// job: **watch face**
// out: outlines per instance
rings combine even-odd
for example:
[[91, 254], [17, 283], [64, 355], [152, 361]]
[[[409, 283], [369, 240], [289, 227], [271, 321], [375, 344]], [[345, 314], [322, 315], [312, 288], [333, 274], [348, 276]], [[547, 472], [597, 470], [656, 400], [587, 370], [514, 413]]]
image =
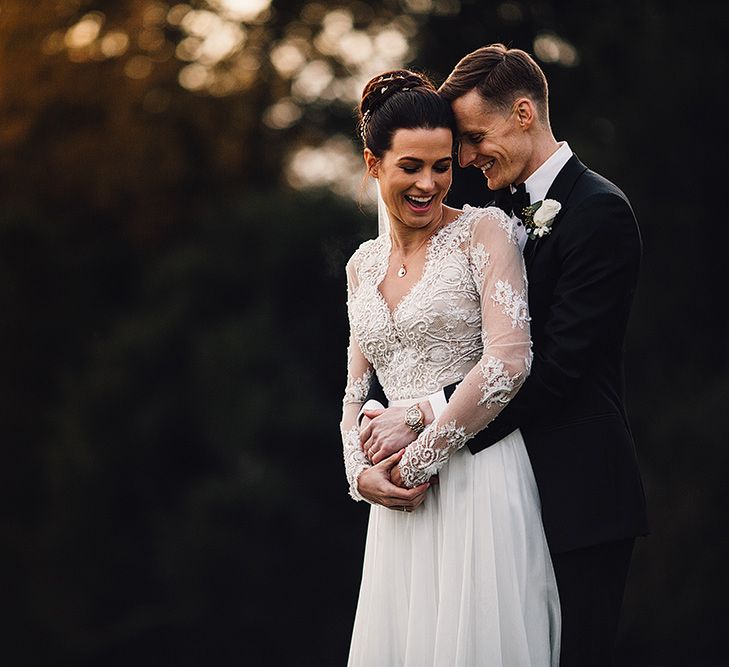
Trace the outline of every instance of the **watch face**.
[[418, 407], [419, 406], [412, 406], [406, 411], [405, 420], [407, 425], [412, 427], [418, 424], [422, 418], [422, 414]]

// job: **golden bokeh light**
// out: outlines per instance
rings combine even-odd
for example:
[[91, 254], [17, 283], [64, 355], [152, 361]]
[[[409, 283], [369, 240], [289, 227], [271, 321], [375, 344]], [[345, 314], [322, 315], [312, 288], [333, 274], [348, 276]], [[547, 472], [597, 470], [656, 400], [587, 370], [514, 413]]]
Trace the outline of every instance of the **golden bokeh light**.
[[188, 37], [179, 42], [176, 48], [176, 57], [181, 60], [186, 61], [195, 61], [201, 45], [202, 41], [199, 37]]
[[154, 27], [164, 22], [168, 9], [167, 5], [161, 2], [149, 2], [146, 7], [142, 17], [142, 22], [145, 27]]
[[263, 13], [268, 10], [272, 0], [208, 0], [208, 3], [215, 8], [223, 15], [232, 20], [243, 22], [249, 22], [254, 21]]
[[179, 26], [190, 36], [181, 41], [177, 49], [177, 55], [181, 60], [197, 61], [206, 66], [213, 66], [229, 57], [244, 45], [246, 38], [246, 29], [238, 23], [225, 19], [215, 12], [204, 10], [190, 10], [181, 18]]
[[523, 10], [517, 2], [503, 2], [498, 7], [498, 15], [504, 20], [508, 22], [515, 23], [523, 19]]
[[549, 63], [556, 63], [568, 67], [573, 67], [579, 64], [579, 54], [576, 48], [564, 39], [553, 33], [542, 33], [535, 38], [533, 46], [535, 55], [544, 62]]
[[189, 10], [182, 18], [179, 24], [188, 34], [204, 38], [220, 27], [225, 22], [219, 15], [211, 11], [203, 10]]
[[270, 55], [271, 62], [282, 77], [290, 78], [299, 71], [306, 64], [305, 43], [302, 44], [302, 40], [288, 40], [280, 43], [273, 48]]
[[327, 8], [323, 3], [313, 2], [304, 6], [300, 15], [302, 20], [311, 24], [320, 24], [327, 12]]
[[[326, 187], [343, 196], [359, 200], [363, 187], [364, 164], [358, 147], [344, 135], [335, 135], [319, 146], [303, 146], [292, 152], [286, 166], [286, 177], [289, 184], [296, 189], [303, 189], [319, 187]], [[375, 202], [374, 188], [370, 187], [367, 198], [367, 203]]]
[[409, 50], [409, 46], [406, 38], [401, 30], [394, 28], [388, 28], [377, 34], [374, 40], [374, 50], [384, 57], [400, 61], [405, 59]]
[[302, 116], [302, 112], [301, 107], [294, 102], [288, 97], [277, 102], [266, 110], [263, 117], [263, 121], [269, 128], [279, 130], [287, 129], [296, 123]]
[[103, 55], [108, 58], [121, 57], [128, 49], [130, 41], [129, 37], [126, 33], [119, 31], [114, 31], [106, 34], [101, 40], [100, 48]]
[[170, 8], [167, 14], [166, 19], [169, 24], [175, 26], [180, 25], [185, 16], [193, 9], [189, 4], [177, 4]]
[[345, 65], [359, 65], [365, 62], [371, 58], [374, 48], [372, 39], [363, 31], [352, 30], [341, 36], [338, 45], [338, 53], [341, 60]]
[[405, 10], [415, 13], [423, 13], [423, 14], [431, 12], [434, 8], [433, 0], [402, 0], [402, 4]]
[[306, 65], [299, 73], [292, 83], [291, 90], [294, 97], [305, 102], [312, 102], [321, 96], [334, 78], [334, 73], [330, 64], [324, 60], [313, 60]]
[[192, 91], [198, 91], [203, 89], [207, 86], [211, 79], [209, 69], [200, 64], [194, 63], [182, 68], [177, 76], [181, 86]]
[[237, 59], [235, 70], [239, 72], [246, 72], [245, 76], [246, 78], [250, 77], [251, 73], [255, 74], [256, 71], [260, 69], [263, 56], [262, 51], [256, 47], [250, 47], [243, 51]]
[[[273, 131], [287, 131], [301, 122], [309, 105], [343, 105], [350, 109], [355, 105], [366, 82], [377, 73], [403, 66], [413, 55], [411, 40], [416, 38], [421, 21], [415, 11], [446, 13], [458, 0], [401, 0], [408, 12], [375, 21], [373, 9], [364, 3], [344, 7], [316, 1], [305, 4], [297, 17], [287, 21], [282, 35], [273, 44], [264, 23], [272, 18], [271, 0], [211, 0], [167, 3], [156, 0], [140, 0], [140, 21], [135, 27], [122, 23], [113, 24], [99, 11], [82, 14], [65, 29], [51, 32], [42, 43], [43, 54], [52, 55], [64, 52], [72, 62], [124, 58], [123, 72], [129, 79], [141, 81], [151, 77], [156, 64], [174, 57], [180, 63], [176, 81], [182, 89], [196, 94], [222, 97], [243, 93], [273, 71], [278, 91], [261, 115], [260, 123]], [[293, 188], [328, 187], [346, 196], [358, 196], [361, 190], [360, 149], [341, 134], [320, 145], [302, 145], [292, 152], [286, 177]], [[152, 87], [143, 94], [143, 109], [157, 115], [168, 111], [172, 93]], [[65, 11], [77, 0], [59, 0]]]
[[65, 34], [65, 45], [70, 49], [80, 49], [91, 45], [98, 37], [104, 22], [104, 15], [99, 12], [92, 12], [82, 17], [80, 21], [68, 29]]
[[337, 9], [327, 13], [322, 22], [322, 29], [315, 39], [314, 44], [321, 54], [332, 56], [338, 54], [340, 47], [340, 41], [343, 36], [352, 30], [353, 26], [353, 15], [347, 10], [341, 9]]

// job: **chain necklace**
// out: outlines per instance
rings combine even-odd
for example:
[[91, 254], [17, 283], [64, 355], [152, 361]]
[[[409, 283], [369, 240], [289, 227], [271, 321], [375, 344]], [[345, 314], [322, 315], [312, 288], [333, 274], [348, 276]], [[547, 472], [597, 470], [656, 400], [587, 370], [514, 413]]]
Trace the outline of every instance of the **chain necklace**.
[[435, 229], [418, 245], [414, 251], [410, 252], [407, 256], [403, 256], [400, 250], [401, 260], [400, 266], [397, 272], [397, 277], [402, 278], [406, 276], [408, 271], [405, 262], [415, 255], [420, 250], [442, 227], [443, 218], [445, 217], [445, 210], [442, 209], [441, 219]]

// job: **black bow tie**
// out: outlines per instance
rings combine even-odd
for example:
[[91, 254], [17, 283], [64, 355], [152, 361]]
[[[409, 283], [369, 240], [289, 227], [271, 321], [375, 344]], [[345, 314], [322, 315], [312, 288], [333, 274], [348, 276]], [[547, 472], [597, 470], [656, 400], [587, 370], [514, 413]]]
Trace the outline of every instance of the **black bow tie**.
[[495, 192], [495, 204], [500, 208], [508, 215], [513, 215], [523, 220], [523, 210], [531, 204], [529, 194], [526, 190], [525, 183], [518, 185], [513, 193], [508, 186]]

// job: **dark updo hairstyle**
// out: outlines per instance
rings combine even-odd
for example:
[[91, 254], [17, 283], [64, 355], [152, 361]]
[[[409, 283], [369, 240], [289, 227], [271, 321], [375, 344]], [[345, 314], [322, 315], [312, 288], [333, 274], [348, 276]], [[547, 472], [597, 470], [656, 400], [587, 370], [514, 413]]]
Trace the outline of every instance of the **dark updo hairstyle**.
[[455, 135], [455, 122], [449, 103], [442, 99], [429, 79], [423, 75], [409, 70], [402, 69], [390, 71], [373, 78], [365, 86], [359, 107], [359, 117], [358, 130], [364, 145], [379, 159], [391, 147], [393, 134], [399, 129], [428, 129], [447, 128]]

